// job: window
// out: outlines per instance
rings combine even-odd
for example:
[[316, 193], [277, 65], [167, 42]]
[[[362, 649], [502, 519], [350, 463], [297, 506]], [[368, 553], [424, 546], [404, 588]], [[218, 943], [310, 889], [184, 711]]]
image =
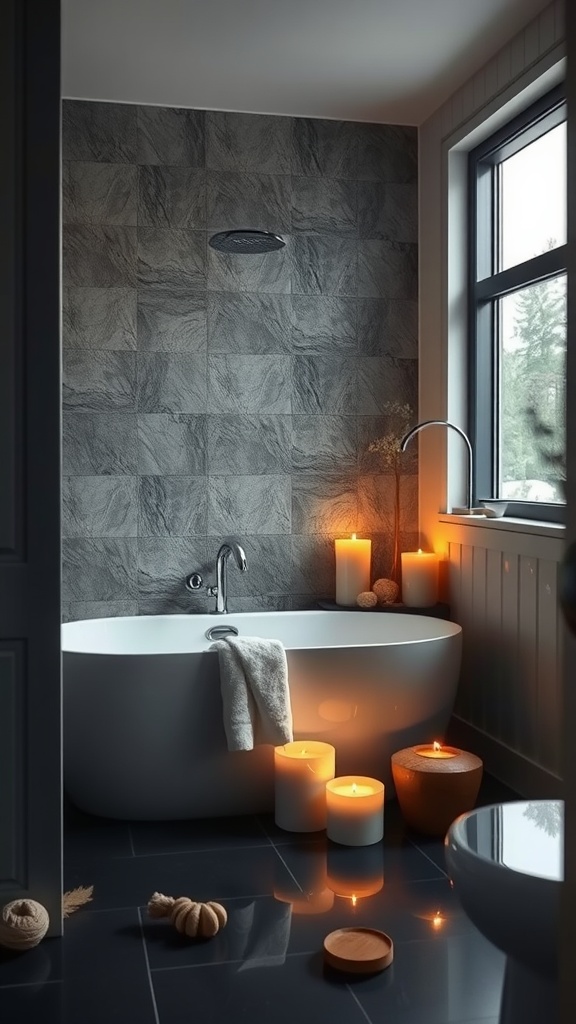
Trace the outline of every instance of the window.
[[470, 154], [470, 195], [471, 199], [469, 311], [472, 347], [470, 408], [472, 441], [476, 457], [474, 489], [476, 499], [495, 497], [509, 499], [507, 515], [552, 520], [562, 520], [564, 501], [566, 306], [566, 102], [562, 90], [553, 91]]

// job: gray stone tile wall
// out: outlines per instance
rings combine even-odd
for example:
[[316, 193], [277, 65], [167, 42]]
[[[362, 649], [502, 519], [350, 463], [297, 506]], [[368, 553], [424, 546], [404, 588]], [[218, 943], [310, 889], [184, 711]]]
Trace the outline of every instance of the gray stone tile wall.
[[[417, 130], [405, 127], [74, 101], [63, 102], [63, 616], [67, 618], [212, 610], [213, 600], [185, 592], [184, 576], [197, 569], [209, 584], [215, 583], [215, 557], [222, 539], [236, 537], [247, 550], [248, 573], [229, 573], [230, 607], [235, 610], [300, 608], [334, 594], [334, 538], [355, 532], [373, 539], [373, 579], [389, 572], [394, 479], [367, 446], [387, 429], [386, 402], [402, 401], [417, 409]], [[238, 227], [263, 228], [283, 235], [284, 249], [264, 255], [225, 255], [207, 246], [213, 232]], [[405, 548], [416, 543], [416, 459], [407, 452], [402, 487], [402, 538]]]

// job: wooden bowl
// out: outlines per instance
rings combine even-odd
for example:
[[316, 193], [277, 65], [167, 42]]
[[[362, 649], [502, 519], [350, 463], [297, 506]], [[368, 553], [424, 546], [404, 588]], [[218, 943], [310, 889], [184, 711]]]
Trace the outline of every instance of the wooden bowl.
[[357, 927], [349, 927], [335, 930], [328, 934], [324, 941], [324, 959], [326, 964], [338, 970], [353, 973], [372, 973], [382, 971], [392, 963], [394, 954], [392, 939], [385, 933], [376, 929]]

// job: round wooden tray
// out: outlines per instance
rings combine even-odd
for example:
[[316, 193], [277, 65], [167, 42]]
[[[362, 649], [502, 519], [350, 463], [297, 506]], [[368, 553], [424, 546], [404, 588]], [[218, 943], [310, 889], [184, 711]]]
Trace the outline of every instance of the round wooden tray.
[[324, 959], [328, 965], [339, 970], [355, 973], [369, 973], [384, 970], [392, 963], [394, 953], [392, 939], [385, 933], [376, 929], [356, 927], [338, 929], [328, 934], [324, 940]]

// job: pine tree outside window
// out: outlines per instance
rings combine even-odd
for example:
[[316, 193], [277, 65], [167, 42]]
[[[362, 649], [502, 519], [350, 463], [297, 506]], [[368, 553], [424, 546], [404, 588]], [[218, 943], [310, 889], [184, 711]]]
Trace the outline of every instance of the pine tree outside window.
[[566, 104], [563, 90], [554, 90], [471, 153], [469, 186], [471, 199], [469, 304], [471, 347], [470, 430], [476, 457], [474, 498], [500, 497], [509, 500], [507, 515], [561, 521], [564, 508], [563, 474], [565, 439], [566, 276]]

